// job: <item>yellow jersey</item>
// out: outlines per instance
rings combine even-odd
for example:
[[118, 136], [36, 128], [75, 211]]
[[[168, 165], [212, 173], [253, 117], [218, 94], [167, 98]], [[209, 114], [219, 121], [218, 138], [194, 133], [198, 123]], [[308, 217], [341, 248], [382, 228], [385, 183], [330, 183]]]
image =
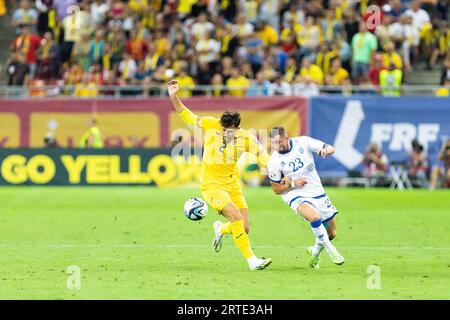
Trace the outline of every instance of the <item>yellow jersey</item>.
[[181, 113], [181, 117], [185, 122], [191, 125], [196, 125], [203, 129], [205, 133], [203, 154], [200, 179], [201, 184], [201, 188], [207, 188], [213, 186], [229, 186], [235, 183], [239, 180], [239, 173], [237, 163], [242, 154], [247, 152], [256, 156], [259, 166], [266, 167], [269, 159], [267, 152], [252, 133], [240, 128], [236, 133], [234, 138], [231, 142], [225, 143], [221, 126], [220, 119], [212, 117], [199, 117], [195, 115], [187, 109]]
[[[250, 86], [250, 82], [247, 78], [243, 76], [239, 76], [238, 78], [229, 78], [226, 83], [227, 87], [229, 87], [232, 89], [229, 89], [229, 94], [232, 96], [239, 96], [237, 97], [245, 96], [245, 90]], [[240, 87], [243, 89], [234, 88], [232, 87]]]

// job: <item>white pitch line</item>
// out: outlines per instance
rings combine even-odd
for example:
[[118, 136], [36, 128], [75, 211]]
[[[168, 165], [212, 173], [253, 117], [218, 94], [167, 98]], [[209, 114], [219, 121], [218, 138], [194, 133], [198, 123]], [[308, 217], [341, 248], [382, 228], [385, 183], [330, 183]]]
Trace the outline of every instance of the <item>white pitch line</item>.
[[[212, 248], [208, 245], [193, 245], [171, 244], [0, 244], [0, 248], [47, 248], [54, 249], [87, 248], [150, 248], [168, 248], [179, 249], [188, 248], [195, 249]], [[423, 247], [401, 246], [339, 246], [340, 249], [355, 250], [379, 250], [383, 251], [392, 250], [427, 250], [450, 251], [450, 247], [433, 247], [427, 246]], [[304, 249], [304, 246], [285, 246], [263, 245], [255, 245], [254, 248], [281, 249]]]

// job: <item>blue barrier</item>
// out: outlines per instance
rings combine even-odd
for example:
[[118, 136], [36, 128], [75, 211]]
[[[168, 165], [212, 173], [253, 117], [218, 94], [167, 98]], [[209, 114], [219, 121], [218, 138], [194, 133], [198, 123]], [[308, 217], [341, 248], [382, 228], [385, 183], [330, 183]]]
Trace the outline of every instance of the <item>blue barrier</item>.
[[358, 96], [342, 97], [311, 97], [309, 105], [309, 134], [313, 137], [334, 145], [338, 150], [332, 158], [316, 161], [319, 173], [325, 176], [345, 176], [349, 170], [362, 170], [362, 156], [369, 142], [377, 142], [390, 161], [398, 161], [407, 160], [411, 145], [411, 140], [417, 138], [424, 146], [431, 163], [436, 163], [438, 153], [443, 141], [450, 136], [450, 99], [446, 98], [420, 97], [403, 97], [399, 98]]

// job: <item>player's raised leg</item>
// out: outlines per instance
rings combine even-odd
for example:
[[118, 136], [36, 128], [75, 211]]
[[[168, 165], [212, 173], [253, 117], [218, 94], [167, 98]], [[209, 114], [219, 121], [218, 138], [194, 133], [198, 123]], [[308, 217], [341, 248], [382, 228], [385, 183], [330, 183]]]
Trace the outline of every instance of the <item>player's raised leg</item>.
[[[310, 263], [311, 267], [315, 268], [319, 268], [319, 264], [320, 260], [319, 257], [321, 253], [324, 248], [316, 238], [316, 240], [315, 245], [307, 248], [307, 252], [312, 258]], [[328, 236], [330, 241], [332, 241], [336, 236], [336, 220], [333, 216], [333, 218], [325, 222], [322, 222], [327, 231]]]
[[241, 212], [240, 211], [233, 202], [229, 202], [222, 210], [221, 213], [225, 217], [230, 221], [230, 226], [233, 239], [236, 245], [241, 252], [244, 257], [247, 261], [249, 265], [250, 270], [261, 270], [265, 268], [273, 262], [270, 258], [266, 259], [260, 259], [255, 256], [251, 247], [250, 241], [248, 236], [245, 230], [244, 223]]
[[310, 264], [314, 267], [318, 266], [320, 250], [320, 246], [324, 248], [327, 252], [331, 258], [332, 262], [339, 265], [344, 263], [344, 259], [339, 253], [336, 248], [332, 245], [328, 236], [328, 233], [323, 224], [319, 213], [308, 203], [303, 203], [298, 206], [297, 211], [299, 215], [300, 215], [310, 222], [312, 230], [316, 238], [316, 243], [312, 252], [311, 253], [313, 258]]

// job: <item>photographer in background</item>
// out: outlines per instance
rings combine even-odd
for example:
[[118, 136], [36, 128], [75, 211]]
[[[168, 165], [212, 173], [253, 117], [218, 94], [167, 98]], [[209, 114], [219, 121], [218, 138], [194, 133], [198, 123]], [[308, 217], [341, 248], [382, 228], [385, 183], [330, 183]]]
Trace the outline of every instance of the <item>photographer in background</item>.
[[412, 149], [410, 154], [410, 158], [408, 162], [408, 175], [412, 182], [416, 185], [420, 187], [428, 187], [429, 166], [429, 162], [427, 156], [424, 152], [424, 148], [417, 139], [411, 141]]
[[433, 167], [432, 172], [430, 189], [434, 189], [441, 185], [440, 180], [442, 181], [442, 185], [445, 189], [450, 187], [450, 140], [446, 139], [443, 144], [441, 149], [438, 155], [438, 159], [441, 163]]
[[363, 158], [364, 168], [364, 176], [369, 179], [371, 186], [378, 185], [386, 176], [388, 168], [388, 159], [386, 155], [381, 151], [377, 143], [371, 143], [368, 147], [365, 153]]
[[44, 144], [46, 148], [57, 148], [58, 146], [54, 132], [50, 131], [44, 135]]

